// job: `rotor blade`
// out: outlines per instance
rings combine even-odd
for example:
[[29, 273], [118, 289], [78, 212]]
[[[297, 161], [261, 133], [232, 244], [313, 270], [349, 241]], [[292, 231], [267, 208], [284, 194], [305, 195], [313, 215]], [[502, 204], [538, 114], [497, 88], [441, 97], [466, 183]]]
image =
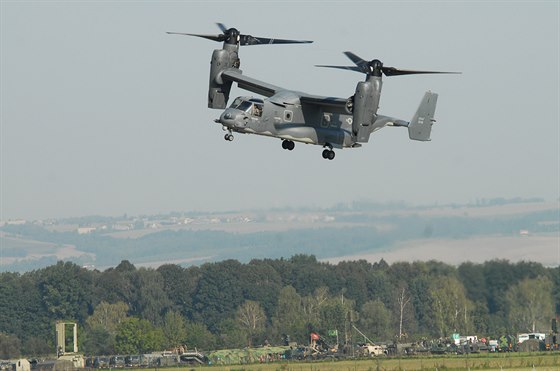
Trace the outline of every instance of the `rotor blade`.
[[302, 40], [295, 40], [279, 39], [275, 39], [259, 37], [254, 37], [250, 35], [240, 35], [240, 45], [244, 46], [247, 45], [258, 45], [281, 44], [294, 44], [307, 43], [311, 43], [314, 41]]
[[382, 69], [383, 73], [387, 76], [412, 75], [410, 74], [461, 74], [461, 72], [455, 72], [433, 71], [429, 71], [411, 70], [407, 70], [399, 69], [392, 67], [382, 67]]
[[347, 51], [343, 53], [353, 62], [359, 67], [361, 68], [360, 72], [368, 73], [370, 69], [369, 68], [369, 62], [364, 60], [350, 51]]
[[353, 62], [357, 65], [365, 64], [369, 63], [355, 54], [349, 51], [347, 51], [343, 53]]
[[216, 24], [220, 29], [223, 33], [227, 33], [225, 32], [229, 29], [222, 23], [216, 23]]
[[167, 32], [167, 34], [185, 35], [190, 36], [198, 37], [207, 39], [219, 42], [223, 41], [227, 38], [226, 37], [225, 35], [209, 35], [193, 34], [187, 33], [171, 32]]
[[331, 68], [336, 69], [348, 70], [362, 73], [363, 71], [361, 67], [357, 66], [343, 66], [325, 65], [315, 65], [315, 67]]

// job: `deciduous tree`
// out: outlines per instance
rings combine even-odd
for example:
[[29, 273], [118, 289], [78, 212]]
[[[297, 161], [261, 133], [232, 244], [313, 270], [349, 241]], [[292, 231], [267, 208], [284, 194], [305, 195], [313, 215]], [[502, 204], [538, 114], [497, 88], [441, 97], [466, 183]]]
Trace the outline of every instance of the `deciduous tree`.
[[162, 329], [155, 328], [148, 320], [131, 317], [122, 322], [117, 329], [115, 349], [117, 353], [124, 354], [131, 354], [146, 353], [162, 349], [164, 345], [164, 339]]
[[156, 326], [161, 325], [164, 314], [170, 307], [171, 303], [164, 289], [164, 279], [158, 271], [151, 269], [140, 268], [136, 273], [134, 283], [137, 293], [135, 307], [137, 310], [137, 314], [142, 318], [146, 319]]
[[433, 313], [439, 336], [444, 337], [456, 332], [465, 333], [469, 333], [472, 329], [471, 313], [473, 305], [466, 297], [464, 287], [460, 281], [454, 277], [444, 277], [433, 282], [431, 289], [431, 296], [433, 308]]
[[165, 345], [166, 349], [170, 349], [185, 344], [187, 337], [187, 331], [185, 321], [181, 314], [176, 311], [168, 311], [165, 315], [163, 322], [162, 329], [164, 335], [165, 341]]
[[92, 273], [80, 267], [73, 263], [60, 261], [56, 265], [49, 267], [42, 271], [37, 283], [42, 297], [42, 303], [50, 315], [52, 320], [67, 319], [75, 320], [82, 323], [88, 315], [88, 309], [91, 305], [93, 284]]
[[266, 318], [263, 310], [259, 303], [251, 300], [247, 300], [236, 310], [236, 320], [240, 329], [247, 335], [247, 345], [251, 347], [255, 338], [264, 332]]
[[218, 263], [210, 263], [204, 264], [201, 268], [201, 277], [194, 295], [193, 300], [194, 309], [193, 314], [193, 320], [203, 323], [212, 331], [217, 332], [217, 327], [220, 322], [227, 318], [233, 318], [236, 310], [239, 305], [244, 302], [243, 289], [240, 284], [239, 273], [242, 269], [242, 264], [232, 259]]
[[391, 330], [391, 326], [393, 322], [391, 312], [380, 299], [367, 301], [361, 308], [358, 324], [360, 330], [365, 334], [373, 341], [384, 341], [388, 339], [392, 339], [394, 334]]
[[398, 330], [398, 337], [401, 341], [404, 335], [405, 335], [404, 328], [405, 311], [411, 300], [411, 298], [407, 290], [406, 285], [402, 284], [397, 293], [396, 301], [398, 306], [399, 326]]
[[305, 320], [303, 317], [302, 299], [301, 297], [292, 286], [286, 286], [280, 290], [276, 312], [272, 320], [275, 335], [279, 338], [283, 335], [287, 335], [293, 340], [301, 343], [307, 340], [307, 336], [305, 326]]
[[100, 327], [106, 330], [109, 335], [114, 336], [119, 325], [127, 317], [128, 305], [123, 302], [119, 302], [112, 304], [103, 301], [97, 305], [93, 313], [86, 321], [87, 325], [91, 328]]
[[85, 334], [82, 339], [80, 350], [89, 355], [109, 355], [115, 353], [115, 334], [110, 333], [106, 328], [100, 325], [96, 325], [89, 327], [85, 330]]
[[207, 350], [216, 349], [216, 337], [208, 330], [204, 324], [191, 322], [187, 322], [186, 325], [186, 345], [190, 348], [195, 348]]
[[167, 264], [159, 267], [157, 270], [163, 278], [164, 284], [163, 288], [173, 305], [173, 309], [178, 311], [186, 318], [192, 318], [193, 308], [193, 296], [200, 278], [200, 268], [196, 266], [193, 266], [186, 269], [174, 264]]
[[[319, 306], [320, 320], [320, 329], [323, 334], [327, 334], [339, 341], [345, 341], [349, 337], [351, 325], [351, 316], [354, 303], [354, 300], [344, 300], [342, 296], [336, 297], [329, 298]], [[341, 338], [338, 336], [344, 336]]]
[[21, 343], [19, 339], [15, 336], [11, 334], [0, 333], [0, 359], [20, 358], [20, 351]]
[[554, 314], [554, 305], [552, 301], [552, 282], [548, 277], [540, 276], [534, 279], [526, 278], [511, 288], [507, 291], [506, 298], [510, 308], [508, 317], [515, 330], [525, 332], [547, 331], [550, 326], [550, 319]]

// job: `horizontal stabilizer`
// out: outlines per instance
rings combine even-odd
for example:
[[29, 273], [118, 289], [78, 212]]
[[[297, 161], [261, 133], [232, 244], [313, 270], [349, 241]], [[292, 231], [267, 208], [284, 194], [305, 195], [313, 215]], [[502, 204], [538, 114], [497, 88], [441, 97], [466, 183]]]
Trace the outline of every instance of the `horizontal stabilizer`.
[[409, 134], [410, 139], [421, 141], [431, 141], [430, 137], [432, 126], [435, 121], [434, 118], [436, 105], [438, 96], [436, 93], [426, 92], [416, 112], [408, 126]]

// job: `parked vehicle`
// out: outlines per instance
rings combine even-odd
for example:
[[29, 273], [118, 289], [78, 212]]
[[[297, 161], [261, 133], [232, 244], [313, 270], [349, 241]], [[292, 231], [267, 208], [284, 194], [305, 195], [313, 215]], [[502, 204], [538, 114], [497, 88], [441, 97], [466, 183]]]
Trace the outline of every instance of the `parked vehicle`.
[[117, 356], [112, 356], [110, 359], [110, 366], [113, 368], [123, 368], [126, 366], [125, 357], [126, 356], [119, 355], [115, 355]]
[[94, 368], [109, 368], [110, 366], [110, 361], [109, 357], [101, 356], [99, 356], [94, 358], [93, 365]]

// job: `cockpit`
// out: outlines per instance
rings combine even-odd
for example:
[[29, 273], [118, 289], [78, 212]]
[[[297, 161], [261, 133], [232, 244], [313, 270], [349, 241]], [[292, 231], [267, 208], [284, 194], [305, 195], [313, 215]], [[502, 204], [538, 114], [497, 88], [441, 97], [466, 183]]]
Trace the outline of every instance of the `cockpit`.
[[258, 117], [261, 117], [262, 115], [264, 101], [262, 99], [246, 97], [237, 97], [229, 107], [240, 110], [246, 112], [251, 115]]

